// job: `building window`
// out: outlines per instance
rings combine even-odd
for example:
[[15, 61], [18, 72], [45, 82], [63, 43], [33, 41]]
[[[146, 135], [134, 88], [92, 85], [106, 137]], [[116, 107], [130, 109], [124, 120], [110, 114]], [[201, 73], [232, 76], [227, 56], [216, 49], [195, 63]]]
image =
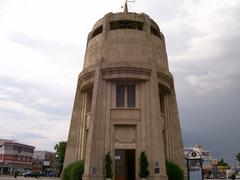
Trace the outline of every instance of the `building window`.
[[102, 25], [98, 27], [93, 31], [92, 38], [96, 36], [101, 33], [102, 33], [103, 27]]
[[135, 85], [117, 85], [116, 90], [116, 107], [134, 107], [136, 106], [136, 102], [135, 102], [136, 100]]
[[159, 174], [160, 172], [160, 165], [159, 161], [156, 161], [155, 164], [155, 174]]
[[162, 114], [165, 114], [165, 107], [164, 96], [164, 92], [162, 91], [159, 92], [160, 102], [160, 110]]
[[151, 34], [152, 34], [160, 38], [161, 38], [160, 32], [159, 29], [156, 28], [152, 26], [150, 28]]
[[135, 85], [128, 85], [127, 88], [127, 103], [128, 107], [135, 107]]
[[134, 21], [128, 20], [121, 20], [117, 21], [114, 21], [110, 22], [110, 30], [123, 29], [130, 29], [143, 30], [143, 22]]
[[89, 113], [91, 109], [92, 97], [92, 91], [88, 91], [87, 94], [86, 108], [86, 113]]
[[123, 85], [117, 85], [116, 92], [116, 106], [119, 107], [124, 107], [124, 102], [125, 90], [125, 86]]

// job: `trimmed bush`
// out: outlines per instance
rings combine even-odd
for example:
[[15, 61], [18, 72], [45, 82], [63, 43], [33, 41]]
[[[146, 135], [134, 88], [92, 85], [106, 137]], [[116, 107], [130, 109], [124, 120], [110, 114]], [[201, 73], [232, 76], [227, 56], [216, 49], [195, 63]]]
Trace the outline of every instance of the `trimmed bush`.
[[140, 169], [139, 176], [142, 178], [147, 178], [149, 174], [148, 167], [149, 164], [147, 158], [145, 151], [144, 151], [143, 152], [142, 151], [140, 155], [140, 159], [139, 163], [140, 165]]
[[70, 164], [64, 169], [63, 174], [63, 180], [81, 180], [82, 178], [82, 177], [84, 170], [84, 161], [77, 161], [75, 162]]
[[63, 172], [63, 176], [62, 179], [65, 180], [70, 180], [70, 175], [73, 164], [69, 164], [64, 170]]
[[112, 159], [110, 153], [111, 152], [108, 152], [105, 157], [105, 164], [106, 178], [112, 178], [113, 177], [112, 170]]
[[71, 170], [71, 180], [81, 180], [82, 178], [82, 176], [84, 172], [84, 162], [82, 161], [79, 161], [75, 162]]
[[166, 163], [166, 169], [168, 177], [168, 180], [183, 180], [183, 172], [181, 168], [179, 166], [172, 162], [167, 160]]

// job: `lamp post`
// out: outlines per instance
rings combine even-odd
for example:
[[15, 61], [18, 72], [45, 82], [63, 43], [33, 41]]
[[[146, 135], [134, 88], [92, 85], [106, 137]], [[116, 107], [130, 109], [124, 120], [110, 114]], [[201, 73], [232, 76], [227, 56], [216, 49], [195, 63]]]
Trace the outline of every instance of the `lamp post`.
[[192, 150], [190, 151], [189, 151], [185, 158], [187, 162], [187, 170], [188, 180], [190, 180], [190, 172], [189, 174], [190, 169], [189, 162], [190, 160], [199, 161], [200, 163], [201, 175], [201, 179], [203, 180], [203, 175], [202, 166], [202, 162], [201, 153], [197, 151]]

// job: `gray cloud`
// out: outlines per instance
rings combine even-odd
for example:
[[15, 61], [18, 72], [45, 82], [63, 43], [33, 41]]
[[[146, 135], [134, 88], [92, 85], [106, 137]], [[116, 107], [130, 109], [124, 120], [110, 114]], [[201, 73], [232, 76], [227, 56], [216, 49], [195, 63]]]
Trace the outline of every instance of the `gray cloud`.
[[54, 55], [58, 54], [58, 52], [64, 51], [65, 53], [68, 52], [72, 52], [74, 53], [79, 50], [80, 47], [72, 44], [62, 44], [59, 42], [50, 42], [50, 41], [38, 38], [35, 38], [31, 37], [24, 33], [20, 32], [13, 32], [8, 34], [8, 38], [12, 41], [20, 44], [35, 50], [36, 51], [43, 53], [46, 53], [50, 55]]
[[[222, 157], [230, 162], [234, 161], [233, 155], [240, 151], [239, 133], [240, 121], [239, 109], [240, 105], [240, 98], [239, 94], [240, 88], [240, 63], [239, 59], [240, 55], [240, 25], [239, 21], [240, 13], [240, 2], [236, 0], [172, 0], [165, 2], [156, 0], [137, 1], [136, 6], [139, 2], [141, 10], [150, 15], [159, 25], [161, 30], [165, 35], [170, 68], [174, 76], [181, 123], [184, 139], [186, 146], [192, 144], [202, 144], [205, 148], [213, 151], [213, 156], [218, 158]], [[71, 11], [70, 16], [61, 16], [65, 6], [63, 2], [58, 10], [53, 1], [54, 6], [48, 6], [49, 10], [54, 7], [57, 13], [53, 16], [46, 13], [46, 17], [53, 21], [57, 21], [60, 16], [64, 20], [48, 35], [28, 32], [39, 30], [41, 26], [45, 26], [43, 33], [47, 33], [46, 26], [51, 25], [51, 29], [55, 28], [53, 22], [40, 24], [36, 29], [29, 26], [20, 30], [12, 30], [6, 34], [8, 40], [24, 47], [26, 53], [28, 48], [39, 54], [30, 56], [23, 56], [34, 58], [23, 62], [30, 63], [36, 61], [35, 56], [41, 55], [33, 72], [38, 70], [40, 64], [42, 69], [49, 68], [44, 78], [48, 77], [57, 80], [48, 82], [44, 79], [39, 83], [40, 76], [36, 81], [29, 73], [29, 78], [21, 78], [22, 72], [12, 75], [16, 68], [4, 74], [0, 74], [0, 120], [8, 125], [1, 124], [0, 136], [10, 137], [15, 136], [23, 142], [32, 143], [42, 148], [50, 148], [56, 141], [59, 134], [50, 134], [56, 133], [61, 129], [61, 133], [67, 134], [70, 120], [75, 88], [74, 83], [64, 84], [58, 79], [58, 74], [62, 75], [60, 78], [67, 76], [72, 77], [66, 80], [73, 81], [73, 75], [77, 77], [80, 68], [84, 50], [87, 31], [92, 27], [93, 23], [103, 11], [101, 8], [84, 11], [82, 4], [75, 5], [68, 3], [68, 7]], [[60, 32], [69, 31], [64, 34], [57, 35], [51, 40], [42, 37], [50, 37], [61, 28], [65, 27], [65, 22], [69, 27]], [[89, 14], [89, 19], [77, 13], [82, 11]], [[68, 22], [72, 17], [75, 24], [79, 24], [76, 28]], [[37, 20], [48, 21], [41, 16], [36, 15]], [[64, 43], [55, 40], [61, 38], [66, 35]], [[68, 38], [75, 39], [74, 43], [66, 43]], [[53, 76], [51, 69], [60, 71]], [[106, 9], [113, 10], [111, 6], [102, 5]], [[32, 129], [30, 134], [24, 134], [28, 129]], [[36, 20], [28, 20], [36, 25]], [[48, 62], [42, 65], [41, 60]], [[66, 89], [63, 85], [72, 86]], [[33, 9], [27, 9], [28, 14]], [[79, 34], [84, 35], [80, 40]], [[46, 7], [40, 3], [41, 8]], [[33, 141], [34, 136], [38, 142]], [[32, 70], [32, 65], [27, 70]], [[93, 7], [89, 3], [87, 7]], [[22, 52], [20, 48], [18, 55]], [[68, 36], [71, 32], [73, 36]], [[21, 60], [20, 56], [17, 61]], [[52, 67], [45, 67], [47, 65]]]
[[[62, 91], [58, 91], [58, 89], [66, 89], [59, 84], [53, 85], [43, 83], [35, 82], [31, 80], [27, 79], [19, 79], [16, 77], [4, 76], [0, 76], [0, 82], [1, 86], [0, 93], [2, 97], [0, 95], [0, 100], [11, 101], [17, 102], [24, 106], [33, 108], [37, 111], [43, 112], [49, 114], [59, 116], [65, 116], [70, 113], [72, 104], [72, 99], [68, 97], [69, 93]], [[9, 112], [5, 114], [11, 115], [15, 114], [14, 112]], [[6, 111], [12, 111], [10, 109]], [[24, 113], [22, 111], [22, 116]], [[17, 114], [18, 116], [21, 114]]]
[[[66, 135], [67, 131], [66, 124], [68, 124], [71, 116], [73, 96], [70, 96], [71, 92], [67, 92], [65, 87], [64, 87], [59, 84], [51, 84], [42, 82], [40, 83], [33, 80], [20, 78], [13, 76], [6, 76], [0, 75], [0, 117], [1, 125], [0, 124], [1, 133], [0, 134], [1, 138], [16, 139], [20, 142], [33, 145], [39, 149], [53, 149], [53, 145], [57, 142], [57, 139], [61, 139]], [[62, 92], [58, 90], [62, 88]]]
[[160, 20], [160, 25], [165, 33], [170, 64], [175, 80], [175, 84], [177, 95], [181, 122], [184, 139], [186, 146], [197, 144], [202, 144], [205, 148], [213, 151], [213, 156], [217, 158], [222, 157], [232, 164], [236, 163], [234, 154], [240, 151], [239, 131], [240, 123], [239, 106], [240, 108], [240, 98], [239, 94], [240, 86], [238, 82], [240, 81], [240, 60], [239, 62], [240, 53], [239, 49], [240, 45], [239, 18], [240, 6], [239, 2], [234, 5], [227, 4], [226, 1], [220, 1], [218, 5], [211, 7], [211, 2], [203, 1], [185, 1], [185, 3], [178, 11], [179, 16], [166, 19], [162, 18], [162, 24]]
[[15, 134], [18, 136], [16, 137], [21, 137], [23, 139], [29, 138], [30, 139], [34, 139], [32, 140], [36, 139], [34, 140], [39, 139], [47, 139], [47, 137], [39, 134], [38, 133], [24, 132], [26, 133], [21, 133]]

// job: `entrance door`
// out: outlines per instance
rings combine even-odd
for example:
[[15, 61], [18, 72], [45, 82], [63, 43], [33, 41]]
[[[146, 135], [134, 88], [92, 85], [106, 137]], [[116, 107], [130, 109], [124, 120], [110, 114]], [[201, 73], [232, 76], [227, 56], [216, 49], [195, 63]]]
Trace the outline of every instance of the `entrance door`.
[[135, 180], [135, 150], [131, 149], [116, 149], [115, 152], [115, 180]]

